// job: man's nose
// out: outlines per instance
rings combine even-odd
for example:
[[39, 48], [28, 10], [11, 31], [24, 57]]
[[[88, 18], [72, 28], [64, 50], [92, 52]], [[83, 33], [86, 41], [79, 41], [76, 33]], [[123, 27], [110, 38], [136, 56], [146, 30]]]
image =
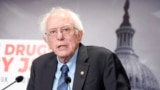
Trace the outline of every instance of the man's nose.
[[62, 32], [60, 31], [58, 31], [57, 34], [57, 39], [60, 40], [64, 39], [64, 36]]

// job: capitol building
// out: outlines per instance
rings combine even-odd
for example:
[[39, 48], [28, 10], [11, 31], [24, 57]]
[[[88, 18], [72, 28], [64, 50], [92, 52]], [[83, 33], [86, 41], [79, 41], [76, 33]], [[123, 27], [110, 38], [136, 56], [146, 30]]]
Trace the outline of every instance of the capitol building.
[[124, 9], [125, 13], [123, 17], [123, 21], [119, 28], [116, 30], [117, 38], [117, 47], [115, 51], [115, 52], [120, 59], [127, 73], [128, 77], [130, 81], [131, 86], [131, 90], [160, 90], [159, 84], [157, 80], [152, 72], [146, 65], [142, 64], [139, 60], [139, 56], [135, 54], [135, 53], [132, 47], [133, 43], [133, 38], [135, 31], [131, 26], [130, 22], [129, 21], [129, 16], [128, 12], [129, 6], [129, 0], [126, 0], [124, 7]]

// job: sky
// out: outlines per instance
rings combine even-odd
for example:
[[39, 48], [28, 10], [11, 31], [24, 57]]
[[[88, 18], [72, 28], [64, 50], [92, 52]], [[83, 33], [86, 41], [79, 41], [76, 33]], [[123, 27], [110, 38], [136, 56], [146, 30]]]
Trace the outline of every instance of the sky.
[[[42, 39], [39, 29], [39, 18], [45, 13], [51, 9], [51, 7], [59, 6], [64, 7], [71, 9], [80, 15], [85, 29], [85, 34], [82, 42], [87, 45], [94, 45], [103, 46], [113, 51], [116, 49], [117, 38], [115, 31], [119, 28], [123, 18], [124, 13], [123, 6], [126, 0], [0, 0], [0, 39], [28, 39], [37, 40]], [[133, 42], [133, 48], [135, 52], [139, 57], [140, 62], [146, 65], [154, 74], [159, 82], [160, 84], [160, 74], [159, 70], [160, 66], [160, 29], [160, 0], [130, 0], [130, 9], [129, 7], [130, 22], [135, 31]]]

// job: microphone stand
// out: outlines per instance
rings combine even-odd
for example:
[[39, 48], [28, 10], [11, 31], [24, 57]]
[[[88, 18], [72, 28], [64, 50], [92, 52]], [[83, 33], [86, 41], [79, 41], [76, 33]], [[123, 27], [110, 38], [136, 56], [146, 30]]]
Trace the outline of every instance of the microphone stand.
[[18, 81], [15, 81], [13, 82], [2, 89], [3, 90], [4, 90], [13, 84], [17, 82]]
[[3, 88], [2, 90], [4, 90], [10, 86], [17, 82], [21, 82], [23, 80], [23, 76], [19, 76], [17, 77], [16, 77], [15, 81]]
[[70, 87], [71, 79], [71, 78], [67, 76], [65, 79], [65, 81], [68, 85], [68, 90], [71, 90], [71, 85]]

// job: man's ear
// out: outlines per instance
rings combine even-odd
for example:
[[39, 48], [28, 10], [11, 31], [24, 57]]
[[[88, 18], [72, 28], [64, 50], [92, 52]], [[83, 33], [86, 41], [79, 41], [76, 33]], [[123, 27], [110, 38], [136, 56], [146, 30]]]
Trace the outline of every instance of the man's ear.
[[43, 40], [47, 43], [48, 43], [48, 41], [47, 37], [43, 36]]
[[83, 32], [84, 31], [79, 30], [77, 34], [78, 41], [81, 41], [82, 40]]
[[43, 36], [43, 40], [45, 41], [51, 51], [51, 48], [48, 42], [48, 38], [45, 36]]

